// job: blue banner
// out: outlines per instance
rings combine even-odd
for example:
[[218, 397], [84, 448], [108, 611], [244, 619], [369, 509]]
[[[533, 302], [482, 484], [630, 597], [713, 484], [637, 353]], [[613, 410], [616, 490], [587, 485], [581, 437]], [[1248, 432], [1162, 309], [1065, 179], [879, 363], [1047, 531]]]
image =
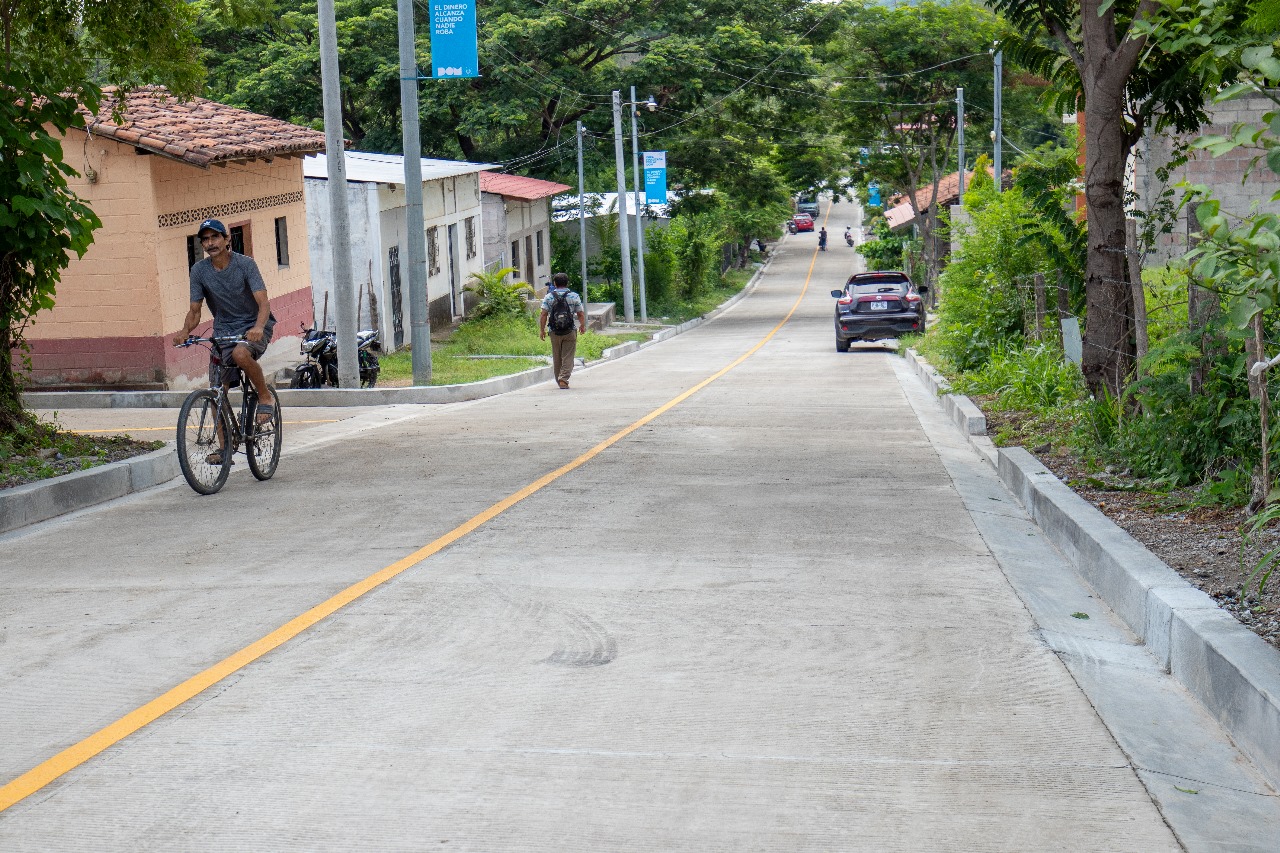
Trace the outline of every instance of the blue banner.
[[667, 204], [667, 196], [666, 151], [657, 152], [643, 152], [644, 183], [645, 189], [646, 204]]
[[434, 0], [431, 4], [431, 59], [434, 78], [473, 78], [479, 76], [476, 12], [475, 0]]
[[881, 201], [880, 188], [878, 184], [873, 181], [868, 187], [868, 206], [881, 206]]

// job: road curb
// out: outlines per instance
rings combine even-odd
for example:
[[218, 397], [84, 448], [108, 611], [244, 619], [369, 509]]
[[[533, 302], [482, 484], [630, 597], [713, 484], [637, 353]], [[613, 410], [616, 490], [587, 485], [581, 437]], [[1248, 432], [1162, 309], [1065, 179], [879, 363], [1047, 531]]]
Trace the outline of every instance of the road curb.
[[[1022, 504], [1031, 518], [1095, 591], [1151, 651], [1161, 665], [1205, 707], [1274, 787], [1280, 786], [1280, 653], [1244, 626], [1088, 502], [1074, 492], [1022, 447], [996, 449], [985, 435], [972, 432], [976, 425], [969, 410], [977, 407], [966, 397], [947, 394], [946, 398], [956, 398], [947, 414], [976, 449], [994, 464], [1002, 482]], [[934, 394], [951, 386], [913, 350], [906, 350], [905, 358]]]
[[144, 455], [21, 486], [0, 490], [0, 534], [165, 483], [179, 475], [180, 470], [174, 445], [170, 442], [166, 447]]

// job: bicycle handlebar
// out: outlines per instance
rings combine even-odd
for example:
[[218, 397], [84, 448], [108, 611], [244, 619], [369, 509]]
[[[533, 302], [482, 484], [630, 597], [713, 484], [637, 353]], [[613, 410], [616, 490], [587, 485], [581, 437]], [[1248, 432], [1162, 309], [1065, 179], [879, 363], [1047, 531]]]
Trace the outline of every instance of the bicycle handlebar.
[[174, 344], [175, 348], [184, 348], [193, 345], [209, 343], [238, 344], [249, 342], [241, 335], [200, 337], [192, 335], [180, 344]]

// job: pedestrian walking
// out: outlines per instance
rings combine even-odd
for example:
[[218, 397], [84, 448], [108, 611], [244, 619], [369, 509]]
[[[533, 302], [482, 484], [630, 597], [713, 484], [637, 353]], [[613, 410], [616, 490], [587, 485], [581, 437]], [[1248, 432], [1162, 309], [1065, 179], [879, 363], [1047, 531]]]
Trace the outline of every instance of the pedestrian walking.
[[826, 251], [826, 248], [828, 236], [825, 227], [822, 227], [819, 232], [818, 241], [820, 251]]
[[560, 389], [568, 389], [576, 352], [577, 334], [586, 332], [586, 317], [584, 307], [580, 297], [569, 289], [569, 279], [566, 273], [555, 273], [552, 278], [552, 289], [542, 300], [539, 321], [540, 339], [545, 340], [550, 330], [554, 374]]

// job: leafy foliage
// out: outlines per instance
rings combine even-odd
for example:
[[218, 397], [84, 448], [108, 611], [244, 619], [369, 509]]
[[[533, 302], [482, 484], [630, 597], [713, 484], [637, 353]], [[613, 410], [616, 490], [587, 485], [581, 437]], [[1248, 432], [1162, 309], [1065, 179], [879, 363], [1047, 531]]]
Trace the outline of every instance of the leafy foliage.
[[480, 321], [495, 317], [508, 316], [523, 316], [526, 312], [526, 301], [533, 291], [527, 283], [517, 280], [507, 281], [508, 276], [518, 271], [513, 267], [507, 267], [495, 270], [474, 273], [465, 288], [479, 295], [479, 301], [470, 313], [468, 321]]
[[67, 178], [76, 174], [63, 158], [61, 139], [71, 127], [84, 127], [80, 107], [97, 112], [103, 80], [127, 86], [147, 82], [166, 82], [179, 95], [192, 92], [200, 78], [190, 33], [190, 9], [182, 0], [0, 0], [0, 34], [4, 52], [0, 78], [0, 196], [5, 200], [0, 210], [0, 433], [15, 433], [30, 420], [21, 407], [21, 381], [14, 371], [13, 351], [24, 352], [23, 330], [38, 311], [53, 307], [57, 283], [72, 255], [83, 256], [101, 222], [69, 186]]

